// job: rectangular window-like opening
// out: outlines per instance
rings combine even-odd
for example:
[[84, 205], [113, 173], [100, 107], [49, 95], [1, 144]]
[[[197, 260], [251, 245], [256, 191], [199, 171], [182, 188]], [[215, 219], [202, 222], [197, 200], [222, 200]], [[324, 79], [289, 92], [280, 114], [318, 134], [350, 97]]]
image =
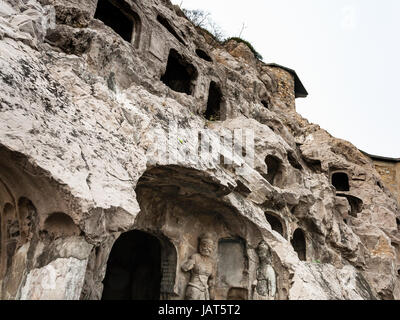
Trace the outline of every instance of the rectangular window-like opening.
[[167, 68], [165, 74], [161, 77], [161, 81], [173, 90], [177, 92], [185, 93], [190, 96], [194, 90], [194, 83], [197, 78], [198, 73], [195, 67], [184, 59], [175, 49], [171, 49], [168, 60], [167, 64]]
[[[95, 15], [95, 19], [99, 19], [106, 25], [113, 29], [117, 33], [126, 41], [131, 43], [132, 42], [135, 26], [135, 20], [131, 12], [126, 12], [121, 9], [122, 3], [117, 2], [112, 0], [99, 0], [98, 2], [97, 9]], [[124, 6], [128, 6], [125, 2]]]
[[207, 105], [207, 109], [204, 115], [207, 120], [213, 121], [217, 121], [221, 120], [221, 110], [222, 98], [223, 98], [221, 90], [219, 86], [213, 81], [212, 81], [209, 88], [209, 95]]

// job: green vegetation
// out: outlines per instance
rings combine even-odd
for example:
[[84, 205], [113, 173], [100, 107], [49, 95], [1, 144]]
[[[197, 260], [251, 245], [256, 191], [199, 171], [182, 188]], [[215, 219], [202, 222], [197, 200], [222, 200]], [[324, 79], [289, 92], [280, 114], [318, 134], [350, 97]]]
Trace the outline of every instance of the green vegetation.
[[210, 13], [200, 10], [194, 10], [182, 9], [182, 11], [187, 18], [189, 20], [198, 28], [202, 31], [207, 34], [219, 44], [222, 45], [226, 44], [228, 41], [233, 40], [239, 43], [244, 43], [252, 52], [257, 59], [263, 60], [262, 55], [256, 51], [252, 44], [245, 40], [240, 37], [232, 37], [226, 38], [221, 28], [215, 23], [211, 17]]
[[187, 18], [189, 20], [197, 27], [201, 29], [211, 36], [218, 43], [222, 44], [224, 38], [224, 34], [220, 27], [215, 23], [211, 17], [210, 13], [200, 10], [194, 10], [182, 9], [182, 11]]

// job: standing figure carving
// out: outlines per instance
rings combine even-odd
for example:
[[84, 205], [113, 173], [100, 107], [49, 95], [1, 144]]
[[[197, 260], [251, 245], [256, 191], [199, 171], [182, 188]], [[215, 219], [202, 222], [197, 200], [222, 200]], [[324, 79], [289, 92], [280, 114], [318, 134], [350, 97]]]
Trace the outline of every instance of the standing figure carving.
[[190, 280], [186, 289], [185, 299], [190, 300], [214, 300], [215, 298], [214, 290], [216, 270], [214, 254], [215, 248], [215, 242], [211, 234], [207, 233], [200, 236], [199, 241], [198, 253], [193, 255], [183, 264], [182, 269], [185, 272], [191, 272]]
[[256, 276], [257, 280], [253, 283], [253, 300], [275, 300], [276, 290], [276, 275], [275, 271], [272, 266], [271, 259], [271, 254], [269, 246], [266, 242], [262, 241], [257, 248], [257, 252], [260, 262], [259, 266], [256, 272]]

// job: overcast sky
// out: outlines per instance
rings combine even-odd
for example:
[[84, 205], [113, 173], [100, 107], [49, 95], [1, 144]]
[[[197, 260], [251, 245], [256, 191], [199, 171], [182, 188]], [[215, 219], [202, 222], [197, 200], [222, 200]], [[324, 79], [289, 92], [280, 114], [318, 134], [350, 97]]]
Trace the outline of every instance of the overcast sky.
[[221, 27], [227, 36], [238, 36], [244, 22], [245, 26], [242, 37], [251, 42], [257, 51], [261, 53], [266, 63], [273, 62], [295, 69], [309, 93], [309, 98], [297, 99], [297, 111], [311, 122], [318, 124], [335, 136], [352, 142], [356, 147], [372, 154], [396, 158], [400, 157], [400, 89], [400, 34], [400, 0], [245, 0], [171, 0], [175, 4], [180, 4], [187, 9], [200, 9], [210, 12], [214, 21]]

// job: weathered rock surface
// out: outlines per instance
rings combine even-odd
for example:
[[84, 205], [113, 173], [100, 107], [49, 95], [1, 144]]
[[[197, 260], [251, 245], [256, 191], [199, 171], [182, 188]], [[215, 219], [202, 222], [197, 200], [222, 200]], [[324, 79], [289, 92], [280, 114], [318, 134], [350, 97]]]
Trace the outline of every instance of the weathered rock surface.
[[[130, 240], [142, 234], [127, 231], [139, 230], [158, 239], [159, 243], [161, 269], [159, 294], [165, 299], [183, 299], [189, 278], [179, 267], [197, 250], [197, 239], [203, 232], [213, 232], [219, 242], [230, 241], [241, 264], [234, 271], [234, 284], [220, 275], [216, 283], [217, 299], [238, 298], [251, 299], [258, 263], [256, 248], [263, 239], [271, 249], [273, 266], [277, 275], [277, 299], [400, 299], [400, 229], [396, 222], [400, 217], [399, 203], [384, 185], [372, 162], [348, 142], [336, 139], [316, 125], [311, 124], [295, 112], [295, 78], [286, 70], [273, 68], [255, 59], [244, 45], [213, 46], [169, 1], [147, 0], [129, 1], [122, 7], [133, 22], [132, 42], [127, 41], [95, 16], [98, 1], [52, 0], [0, 0], [0, 192], [1, 234], [0, 299], [101, 299], [105, 287], [108, 295], [123, 298], [115, 287], [108, 287], [112, 279], [122, 286], [133, 276], [112, 268], [117, 251], [128, 252]], [[247, 161], [242, 149], [222, 148], [216, 153], [198, 155], [198, 133], [212, 137], [242, 129], [246, 138], [246, 152], [249, 157], [254, 144], [254, 163]], [[182, 69], [183, 79], [168, 77], [168, 63]], [[204, 116], [213, 102], [218, 108], [207, 120]], [[209, 99], [211, 81], [215, 83], [214, 99]], [[163, 141], [176, 148], [163, 148]], [[146, 260], [142, 254], [134, 259]]]

